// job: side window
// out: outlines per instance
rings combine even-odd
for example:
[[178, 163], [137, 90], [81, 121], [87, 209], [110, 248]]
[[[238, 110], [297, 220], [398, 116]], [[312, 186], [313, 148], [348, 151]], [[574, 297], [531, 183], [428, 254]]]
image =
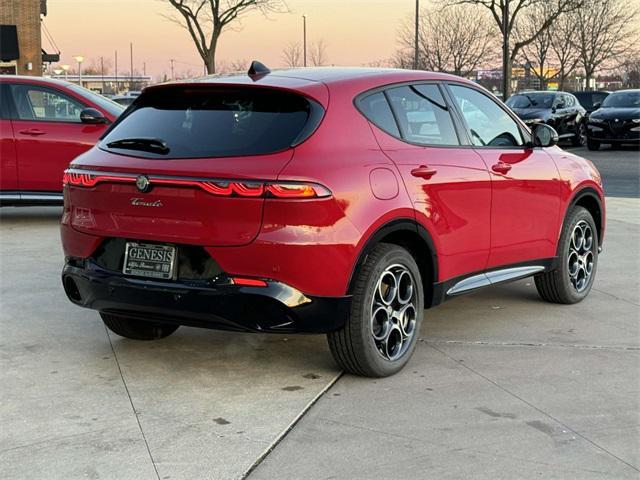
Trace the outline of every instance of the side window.
[[472, 88], [449, 84], [450, 88], [453, 94], [456, 103], [467, 125], [473, 144], [479, 146], [501, 147], [506, 146], [519, 146], [525, 144], [518, 124], [491, 98]]
[[11, 119], [8, 92], [8, 86], [4, 84], [0, 84], [0, 119]]
[[358, 101], [358, 106], [367, 119], [383, 130], [392, 135], [399, 137], [400, 135], [397, 125], [392, 112], [384, 94], [381, 91], [367, 96]]
[[571, 95], [566, 95], [567, 101], [567, 106], [570, 107], [574, 107], [576, 106], [576, 102], [575, 97], [574, 97]]
[[18, 118], [22, 120], [34, 120], [58, 122], [80, 122], [80, 113], [84, 107], [81, 103], [61, 93], [49, 89], [28, 85], [11, 85], [11, 91], [17, 111]]
[[390, 88], [386, 92], [400, 127], [403, 138], [411, 142], [423, 145], [444, 145], [455, 146], [460, 144], [455, 129], [449, 110], [437, 85], [429, 84], [418, 84], [414, 85]]

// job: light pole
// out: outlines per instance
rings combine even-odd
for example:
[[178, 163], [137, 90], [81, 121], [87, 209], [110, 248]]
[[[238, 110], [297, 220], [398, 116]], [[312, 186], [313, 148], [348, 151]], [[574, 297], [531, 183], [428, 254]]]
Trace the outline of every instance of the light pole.
[[57, 76], [58, 76], [64, 71], [60, 68], [57, 68], [53, 70], [54, 74]]
[[67, 64], [63, 64], [65, 65], [61, 65], [61, 68], [64, 72], [65, 77], [65, 81], [68, 81], [68, 71], [70, 68], [71, 67]]
[[302, 15], [303, 21], [303, 66], [307, 68], [307, 41], [306, 24], [307, 16], [308, 15], [304, 14]]
[[419, 24], [420, 18], [419, 5], [419, 0], [416, 0], [415, 15], [415, 27], [414, 50], [414, 54], [413, 69], [416, 70], [418, 69], [419, 59]]
[[82, 78], [81, 65], [84, 59], [84, 57], [80, 55], [79, 55], [75, 57], [74, 57], [78, 64], [78, 83], [81, 87], [82, 85]]

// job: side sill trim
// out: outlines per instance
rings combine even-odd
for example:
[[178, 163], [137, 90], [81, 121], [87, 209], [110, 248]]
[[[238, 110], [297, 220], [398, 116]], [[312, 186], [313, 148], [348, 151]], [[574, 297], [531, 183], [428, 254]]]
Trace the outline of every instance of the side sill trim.
[[451, 287], [446, 293], [449, 297], [487, 286], [527, 277], [546, 270], [544, 266], [527, 266], [525, 267], [516, 267], [496, 270], [480, 274], [462, 280]]

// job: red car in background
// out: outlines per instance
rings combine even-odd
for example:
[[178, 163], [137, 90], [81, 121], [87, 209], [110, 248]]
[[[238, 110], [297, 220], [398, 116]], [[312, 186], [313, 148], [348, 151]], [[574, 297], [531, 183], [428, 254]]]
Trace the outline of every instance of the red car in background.
[[169, 336], [181, 325], [254, 332], [326, 333], [335, 361], [349, 373], [377, 377], [391, 375], [404, 367], [416, 346], [424, 311], [465, 292], [533, 275], [540, 296], [548, 302], [571, 304], [583, 300], [592, 287], [605, 225], [604, 199], [600, 176], [592, 163], [555, 146], [559, 138], [553, 128], [542, 123], [529, 130], [518, 117], [488, 92], [472, 82], [450, 75], [417, 71], [365, 69], [301, 69], [272, 72], [255, 62], [248, 75], [202, 79], [148, 87], [94, 148], [74, 160], [65, 174], [65, 202], [61, 232], [66, 261], [62, 276], [65, 292], [72, 303], [99, 311], [109, 329], [129, 339], [150, 340]]
[[110, 124], [117, 118], [124, 108], [100, 95], [77, 85], [62, 81], [44, 78], [23, 76], [0, 76], [0, 205], [62, 204], [62, 180], [63, 172], [74, 158], [92, 147]]

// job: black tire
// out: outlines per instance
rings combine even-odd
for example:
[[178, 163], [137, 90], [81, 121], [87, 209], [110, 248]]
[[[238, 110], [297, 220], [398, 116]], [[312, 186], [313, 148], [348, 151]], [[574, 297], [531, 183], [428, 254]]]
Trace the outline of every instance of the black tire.
[[599, 141], [587, 137], [587, 146], [588, 150], [595, 151], [599, 150], [601, 145]]
[[[590, 292], [596, 275], [598, 258], [598, 234], [595, 223], [590, 213], [584, 207], [574, 206], [567, 216], [562, 232], [558, 249], [559, 266], [556, 270], [544, 273], [535, 277], [535, 282], [538, 292], [542, 299], [552, 303], [565, 304], [573, 304], [582, 301]], [[591, 254], [591, 272], [582, 287], [576, 286], [575, 282], [578, 276], [571, 276], [569, 263], [573, 266], [579, 265], [578, 257], [571, 257], [576, 259], [576, 263], [570, 262], [570, 258], [574, 253], [572, 239], [573, 232], [579, 224], [589, 226], [591, 233], [591, 243], [589, 248], [584, 248], [584, 255]], [[588, 271], [585, 264], [584, 272]]]
[[573, 147], [580, 147], [584, 145], [586, 136], [586, 129], [585, 125], [582, 121], [577, 127], [576, 132], [571, 140]]
[[[424, 291], [420, 271], [412, 255], [405, 249], [396, 245], [386, 244], [378, 244], [368, 255], [356, 274], [350, 317], [343, 329], [327, 334], [328, 343], [332, 354], [339, 366], [347, 372], [357, 375], [371, 377], [385, 377], [396, 373], [402, 369], [409, 360], [415, 349], [422, 322], [424, 306]], [[382, 279], [394, 278], [393, 283], [398, 286], [392, 291]], [[387, 307], [380, 300], [380, 293], [384, 289], [386, 298], [391, 298]], [[386, 341], [373, 338], [377, 328], [380, 336], [387, 332]], [[378, 324], [376, 311], [380, 311], [386, 320]], [[409, 280], [412, 281], [411, 293], [407, 295], [409, 288], [402, 290]], [[410, 328], [406, 313], [410, 312], [409, 303], [412, 309]], [[392, 348], [393, 344], [400, 345], [396, 350]], [[392, 315], [400, 315], [403, 321]], [[400, 299], [405, 296], [405, 303]]]
[[148, 321], [139, 320], [117, 315], [108, 314], [100, 312], [100, 316], [107, 327], [113, 332], [123, 337], [136, 340], [155, 340], [164, 338], [175, 332], [179, 327], [179, 325], [173, 325]]

